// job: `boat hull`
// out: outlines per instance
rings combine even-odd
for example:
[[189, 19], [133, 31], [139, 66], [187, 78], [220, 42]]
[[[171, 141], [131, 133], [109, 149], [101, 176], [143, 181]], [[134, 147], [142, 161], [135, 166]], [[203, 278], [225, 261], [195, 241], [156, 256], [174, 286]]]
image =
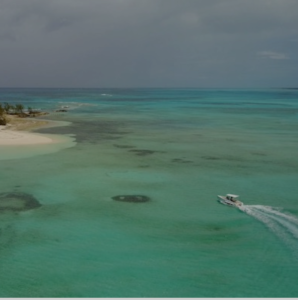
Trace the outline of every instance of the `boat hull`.
[[223, 204], [229, 206], [239, 207], [243, 205], [243, 203], [242, 202], [238, 200], [234, 200], [234, 201], [228, 199], [224, 196], [222, 196], [218, 195], [218, 201]]

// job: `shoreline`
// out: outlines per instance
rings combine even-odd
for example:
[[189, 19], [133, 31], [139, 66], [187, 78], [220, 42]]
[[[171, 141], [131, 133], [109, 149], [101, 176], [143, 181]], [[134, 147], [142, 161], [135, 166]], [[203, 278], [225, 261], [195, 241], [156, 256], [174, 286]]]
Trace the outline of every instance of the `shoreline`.
[[46, 127], [54, 121], [45, 120], [33, 118], [24, 118], [16, 116], [11, 115], [6, 117], [7, 121], [7, 124], [5, 125], [0, 126], [0, 129], [2, 126], [3, 130], [24, 131], [30, 131], [36, 129], [43, 128], [41, 127]]
[[56, 142], [50, 137], [36, 133], [30, 132], [32, 130], [41, 128], [50, 125], [51, 121], [21, 118], [14, 116], [9, 116], [8, 120], [8, 124], [4, 126], [0, 126], [0, 146], [26, 145], [31, 145], [48, 144]]
[[0, 146], [4, 146], [23, 145], [37, 145], [54, 143], [54, 141], [52, 138], [41, 135], [40, 134], [21, 131], [4, 129], [0, 129]]
[[36, 133], [30, 132], [31, 130], [41, 128], [48, 125], [50, 121], [22, 118], [14, 116], [10, 116], [7, 118], [9, 123], [4, 126], [0, 126], [0, 146], [26, 145], [49, 144], [55, 142], [52, 138]]
[[31, 132], [32, 130], [46, 127], [67, 126], [70, 122], [46, 120], [26, 119], [16, 117], [12, 117], [5, 126], [1, 125], [0, 128], [0, 160], [15, 159], [34, 156], [43, 154], [47, 154], [59, 151], [63, 149], [72, 147], [76, 145], [75, 138], [71, 135], [42, 134], [33, 132]]
[[46, 127], [67, 126], [69, 122], [46, 120], [40, 119], [36, 120], [36, 119], [21, 118], [14, 116], [10, 116], [8, 119], [9, 123], [6, 125], [0, 125], [0, 146], [27, 145], [39, 145], [55, 143], [57, 142], [55, 135], [43, 134], [32, 132], [33, 130], [42, 128]]

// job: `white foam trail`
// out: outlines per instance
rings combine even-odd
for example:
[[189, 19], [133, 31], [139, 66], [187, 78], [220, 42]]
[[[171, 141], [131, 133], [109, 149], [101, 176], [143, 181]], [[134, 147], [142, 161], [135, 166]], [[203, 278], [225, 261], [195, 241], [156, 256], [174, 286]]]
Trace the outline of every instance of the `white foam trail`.
[[298, 219], [290, 214], [284, 213], [280, 211], [282, 209], [268, 206], [258, 205], [242, 205], [239, 209], [244, 212], [250, 215], [263, 223], [273, 232], [287, 244], [296, 250], [298, 249]]

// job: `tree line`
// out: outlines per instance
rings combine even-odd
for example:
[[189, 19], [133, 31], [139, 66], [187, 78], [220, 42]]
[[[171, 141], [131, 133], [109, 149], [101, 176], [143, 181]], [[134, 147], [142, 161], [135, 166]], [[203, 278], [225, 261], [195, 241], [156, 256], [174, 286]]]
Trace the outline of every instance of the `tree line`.
[[34, 113], [34, 110], [30, 107], [28, 107], [26, 113], [25, 110], [24, 112], [25, 108], [22, 104], [17, 104], [13, 105], [6, 102], [7, 103], [1, 104], [0, 102], [0, 125], [6, 125], [7, 122], [6, 115], [17, 115], [21, 117], [24, 117], [29, 116]]

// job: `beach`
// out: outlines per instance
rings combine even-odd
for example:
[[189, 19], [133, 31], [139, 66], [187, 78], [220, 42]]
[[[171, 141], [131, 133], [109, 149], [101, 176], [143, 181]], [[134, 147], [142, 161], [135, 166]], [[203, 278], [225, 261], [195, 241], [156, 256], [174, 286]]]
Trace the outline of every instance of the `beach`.
[[19, 145], [30, 145], [47, 144], [55, 142], [53, 139], [44, 135], [36, 134], [37, 133], [27, 132], [30, 130], [41, 128], [49, 124], [49, 121], [44, 120], [40, 120], [25, 118], [21, 118], [17, 116], [8, 116], [7, 119], [8, 122], [7, 125], [0, 125], [0, 146]]
[[23, 145], [30, 145], [45, 144], [49, 144], [54, 142], [55, 141], [51, 138], [42, 135], [21, 131], [9, 130], [1, 128], [0, 129], [0, 146]]
[[16, 116], [8, 116], [8, 124], [4, 126], [0, 125], [0, 160], [7, 159], [28, 157], [34, 155], [43, 154], [49, 152], [56, 151], [61, 148], [65, 147], [68, 142], [68, 145], [73, 144], [73, 139], [67, 136], [35, 133], [31, 131], [37, 129], [56, 126], [61, 126], [65, 125], [65, 122], [55, 122], [47, 120], [41, 120], [29, 118], [20, 118]]

